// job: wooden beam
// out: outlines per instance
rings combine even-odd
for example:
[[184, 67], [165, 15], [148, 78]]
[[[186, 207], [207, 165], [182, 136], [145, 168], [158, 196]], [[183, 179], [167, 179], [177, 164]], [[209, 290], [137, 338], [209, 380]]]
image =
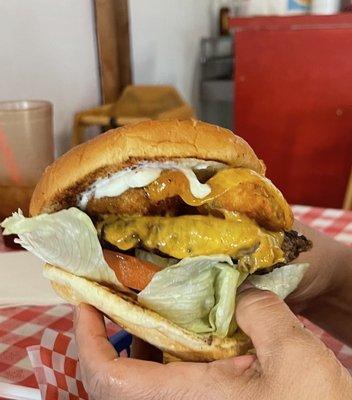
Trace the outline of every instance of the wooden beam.
[[352, 167], [349, 179], [346, 190], [345, 198], [344, 200], [343, 209], [348, 210], [352, 210]]
[[123, 90], [124, 88], [132, 83], [131, 62], [130, 42], [129, 21], [128, 0], [115, 0], [116, 14], [117, 25], [118, 49], [119, 58], [120, 80], [120, 85]]
[[116, 101], [124, 88], [131, 83], [131, 69], [130, 48], [129, 27], [128, 0], [94, 0], [95, 8], [96, 31], [97, 39], [100, 70], [101, 90], [103, 103], [108, 103]]

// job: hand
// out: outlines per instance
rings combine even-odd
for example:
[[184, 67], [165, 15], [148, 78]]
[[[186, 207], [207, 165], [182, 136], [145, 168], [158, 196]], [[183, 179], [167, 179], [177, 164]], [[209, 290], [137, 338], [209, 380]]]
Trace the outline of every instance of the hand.
[[223, 378], [227, 376], [232, 379], [242, 375], [255, 359], [253, 355], [242, 356], [235, 359], [215, 362], [209, 364], [176, 362], [165, 365], [154, 362], [123, 358], [119, 358], [111, 344], [107, 340], [105, 327], [101, 313], [91, 306], [85, 304], [81, 304], [76, 310], [74, 324], [82, 377], [86, 389], [90, 396], [97, 400], [104, 399], [104, 400], [117, 399], [123, 400], [132, 399], [144, 400], [149, 399], [178, 399], [227, 398], [221, 396], [229, 390], [225, 386], [222, 390], [223, 383], [228, 380]]
[[352, 346], [352, 310], [350, 306], [352, 299], [352, 249], [315, 230], [296, 221], [295, 222], [294, 229], [304, 234], [313, 241], [313, 249], [306, 253], [302, 253], [295, 262], [309, 262], [310, 266], [298, 288], [286, 299], [289, 305], [294, 309], [296, 313], [300, 313], [323, 328], [348, 345]]
[[348, 399], [352, 397], [352, 378], [326, 347], [301, 325], [286, 305], [273, 294], [252, 289], [239, 295], [236, 316], [239, 325], [251, 338], [256, 349], [257, 356], [249, 355], [208, 363], [185, 363], [177, 362], [164, 365], [154, 362], [133, 359], [119, 358], [106, 338], [105, 328], [101, 314], [92, 307], [81, 304], [76, 314], [75, 328], [82, 375], [85, 387], [90, 395], [95, 399], [147, 400], [172, 399], [245, 399], [313, 399]]
[[288, 297], [288, 302], [297, 304], [308, 303], [312, 300], [322, 295], [335, 291], [339, 291], [345, 282], [350, 270], [352, 259], [352, 250], [345, 245], [340, 243], [328, 236], [319, 232], [318, 231], [295, 220], [294, 229], [303, 234], [313, 242], [313, 246], [312, 250], [300, 254], [298, 259], [292, 262], [309, 262], [310, 266], [298, 288], [293, 294]]

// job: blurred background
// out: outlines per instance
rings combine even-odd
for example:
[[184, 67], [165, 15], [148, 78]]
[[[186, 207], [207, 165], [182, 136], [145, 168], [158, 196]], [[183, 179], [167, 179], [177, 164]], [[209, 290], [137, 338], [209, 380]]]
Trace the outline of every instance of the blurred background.
[[4, 217], [19, 206], [25, 210], [33, 187], [47, 164], [70, 148], [110, 128], [145, 119], [194, 117], [229, 128], [245, 138], [265, 161], [268, 168], [267, 174], [284, 193], [291, 203], [334, 208], [351, 208], [352, 123], [352, 7], [350, 1], [324, 0], [65, 0], [58, 2], [51, 0], [1, 0], [0, 5], [0, 77], [0, 216]]

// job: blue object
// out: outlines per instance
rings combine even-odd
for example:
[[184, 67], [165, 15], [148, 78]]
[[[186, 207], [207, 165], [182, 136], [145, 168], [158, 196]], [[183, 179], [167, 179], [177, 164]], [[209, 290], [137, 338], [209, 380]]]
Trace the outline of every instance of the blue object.
[[109, 340], [119, 355], [125, 349], [129, 358], [130, 356], [132, 340], [132, 335], [131, 335], [127, 332], [123, 330], [121, 330], [115, 334], [110, 337]]
[[308, 12], [310, 6], [310, 2], [307, 0], [288, 0], [288, 10], [296, 10], [301, 11]]

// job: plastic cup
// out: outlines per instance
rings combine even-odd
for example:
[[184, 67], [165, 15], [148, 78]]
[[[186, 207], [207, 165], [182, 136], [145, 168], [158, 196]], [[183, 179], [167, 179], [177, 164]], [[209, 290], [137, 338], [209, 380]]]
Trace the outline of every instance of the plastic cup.
[[28, 214], [29, 201], [34, 188], [44, 170], [54, 159], [52, 106], [50, 102], [30, 100], [0, 102], [0, 221], [19, 208], [26, 214]]

